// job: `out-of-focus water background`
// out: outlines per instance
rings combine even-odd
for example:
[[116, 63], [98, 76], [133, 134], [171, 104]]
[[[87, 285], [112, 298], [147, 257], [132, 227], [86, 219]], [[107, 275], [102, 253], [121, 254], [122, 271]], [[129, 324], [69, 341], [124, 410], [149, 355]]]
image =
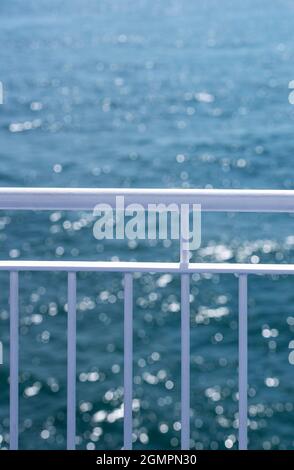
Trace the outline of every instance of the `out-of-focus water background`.
[[[290, 0], [136, 0], [37, 0], [0, 1], [0, 78], [4, 86], [4, 104], [0, 106], [0, 186], [236, 188], [270, 188], [293, 189], [294, 109], [288, 102], [288, 82], [294, 78], [294, 3]], [[20, 277], [20, 447], [24, 449], [63, 449], [66, 437], [66, 274], [23, 273]], [[228, 449], [237, 447], [237, 277], [194, 275], [191, 280], [191, 449]], [[134, 448], [177, 449], [180, 444], [180, 287], [178, 275], [135, 275], [134, 386]], [[79, 274], [78, 279], [77, 362], [77, 447], [83, 449], [113, 449], [122, 447], [123, 351], [123, 289], [121, 275]], [[249, 277], [249, 447], [253, 449], [294, 449], [294, 289], [291, 277]], [[0, 259], [178, 260], [178, 243], [97, 242], [92, 235], [93, 221], [91, 213], [42, 212], [0, 213]], [[294, 262], [293, 216], [288, 215], [204, 214], [202, 218], [202, 244], [192, 260], [242, 262]], [[0, 339], [4, 345], [4, 365], [0, 367], [0, 446], [7, 449], [9, 438], [9, 344], [8, 273], [0, 273]]]

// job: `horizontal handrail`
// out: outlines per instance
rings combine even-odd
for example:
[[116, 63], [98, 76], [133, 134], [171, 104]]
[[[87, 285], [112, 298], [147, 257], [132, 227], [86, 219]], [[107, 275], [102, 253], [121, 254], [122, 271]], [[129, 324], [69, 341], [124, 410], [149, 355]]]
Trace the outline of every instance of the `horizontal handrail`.
[[73, 272], [84, 271], [132, 273], [132, 272], [165, 273], [172, 273], [187, 274], [198, 273], [241, 274], [260, 274], [281, 275], [294, 274], [294, 264], [263, 264], [229, 263], [191, 263], [186, 266], [180, 263], [142, 262], [93, 261], [48, 261], [0, 261], [0, 271], [56, 271]]
[[184, 204], [200, 204], [202, 211], [265, 212], [294, 212], [294, 190], [266, 190], [212, 189], [167, 189], [93, 188], [0, 188], [0, 209], [19, 210], [93, 210], [96, 204], [102, 202], [115, 207], [115, 196], [124, 196], [125, 204], [136, 203], [141, 204], [145, 207], [149, 204], [171, 203]]

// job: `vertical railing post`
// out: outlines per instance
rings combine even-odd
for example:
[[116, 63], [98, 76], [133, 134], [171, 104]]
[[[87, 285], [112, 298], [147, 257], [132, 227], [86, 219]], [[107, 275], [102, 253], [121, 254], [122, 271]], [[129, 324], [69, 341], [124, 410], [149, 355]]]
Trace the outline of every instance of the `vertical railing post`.
[[68, 272], [68, 303], [67, 336], [67, 450], [75, 450], [76, 424], [76, 272]]
[[19, 421], [19, 276], [18, 272], [14, 271], [10, 273], [10, 450], [18, 450]]
[[247, 450], [247, 432], [248, 410], [248, 357], [248, 337], [247, 300], [247, 274], [240, 274], [239, 279], [239, 450]]
[[133, 278], [131, 273], [126, 273], [124, 276], [124, 450], [132, 450], [132, 404], [133, 362]]
[[[185, 273], [181, 275], [181, 446], [182, 450], [189, 450], [190, 434], [190, 298], [190, 283], [189, 274]], [[180, 258], [180, 264], [182, 268], [187, 268], [189, 264], [189, 205], [184, 203], [181, 207], [181, 235]]]

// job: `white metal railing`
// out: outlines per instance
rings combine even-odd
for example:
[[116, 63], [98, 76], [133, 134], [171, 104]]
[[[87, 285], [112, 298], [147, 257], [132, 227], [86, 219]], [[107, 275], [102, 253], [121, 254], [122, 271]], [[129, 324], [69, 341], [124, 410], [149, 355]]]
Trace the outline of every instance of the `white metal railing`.
[[[247, 449], [247, 389], [248, 385], [247, 306], [247, 277], [251, 274], [294, 274], [294, 264], [265, 264], [189, 263], [189, 254], [185, 244], [181, 243], [179, 263], [135, 262], [29, 261], [0, 261], [0, 271], [10, 271], [10, 449], [18, 449], [19, 392], [19, 348], [19, 271], [64, 271], [68, 273], [68, 317], [67, 340], [67, 449], [75, 449], [76, 420], [76, 273], [82, 271], [111, 272], [121, 272], [124, 276], [124, 449], [132, 449], [132, 442], [133, 326], [133, 272], [154, 272], [177, 273], [181, 275], [181, 446], [183, 450], [189, 449], [190, 431], [190, 307], [189, 303], [190, 287], [190, 273], [226, 273], [239, 275], [239, 449]], [[42, 189], [0, 188], [0, 209], [19, 210], [38, 209], [49, 210], [64, 209], [68, 210], [91, 209], [99, 202], [115, 205], [115, 196], [123, 195], [127, 203], [135, 202], [143, 205], [154, 203], [200, 204], [203, 211], [294, 212], [294, 191], [248, 190], [187, 190], [121, 189]], [[181, 223], [181, 233], [183, 233], [188, 220], [188, 214], [183, 213]]]

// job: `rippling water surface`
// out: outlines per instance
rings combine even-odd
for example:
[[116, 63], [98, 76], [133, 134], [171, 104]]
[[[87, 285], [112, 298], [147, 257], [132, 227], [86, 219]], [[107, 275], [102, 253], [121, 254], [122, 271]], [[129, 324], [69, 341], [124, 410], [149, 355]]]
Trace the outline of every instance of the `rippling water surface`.
[[[1, 186], [239, 188], [270, 188], [293, 189], [294, 109], [288, 102], [288, 82], [293, 79], [294, 42], [293, 37], [294, 5], [291, 0], [157, 0], [123, 0], [1, 1], [0, 25], [0, 80], [4, 83], [5, 103], [0, 108], [0, 182]], [[21, 278], [20, 375], [20, 447], [27, 449], [65, 448], [66, 431], [66, 274], [22, 273]], [[192, 275], [191, 288], [191, 447], [198, 449], [237, 448], [237, 279], [233, 276]], [[123, 289], [121, 275], [82, 274], [78, 276], [77, 363], [77, 440], [79, 449], [121, 448], [122, 444], [123, 354]], [[134, 388], [134, 448], [179, 448], [180, 433], [180, 296], [178, 275], [135, 275]], [[292, 278], [282, 277], [249, 277], [249, 448], [293, 449], [294, 408], [294, 291]], [[178, 260], [178, 243], [102, 243], [92, 238], [93, 219], [90, 213], [54, 213], [0, 213], [1, 259], [166, 260]], [[193, 260], [241, 262], [294, 262], [293, 218], [289, 215], [203, 214], [202, 248], [193, 253]], [[9, 367], [8, 274], [0, 273], [0, 338], [4, 344], [4, 365], [0, 369], [0, 447], [8, 447], [8, 371]]]

